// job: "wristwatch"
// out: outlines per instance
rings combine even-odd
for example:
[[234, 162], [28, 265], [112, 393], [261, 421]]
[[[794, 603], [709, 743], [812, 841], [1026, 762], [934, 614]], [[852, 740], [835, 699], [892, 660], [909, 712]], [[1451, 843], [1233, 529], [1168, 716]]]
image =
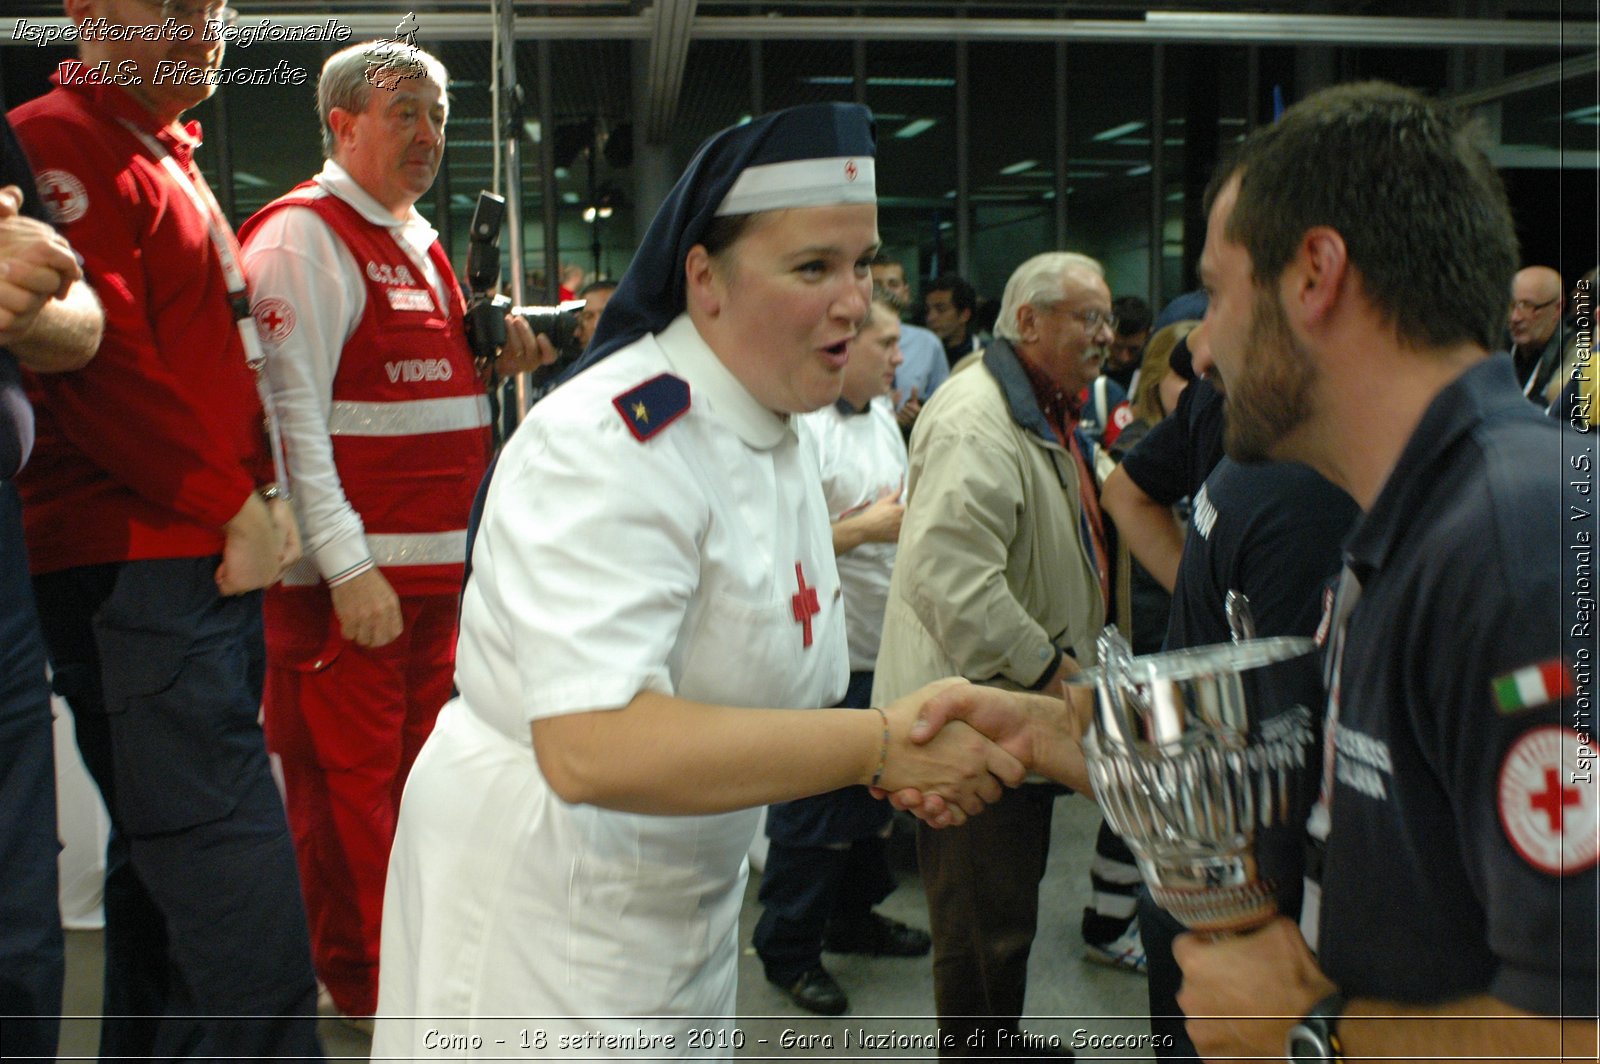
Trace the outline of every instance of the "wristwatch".
[[1322, 999], [1296, 1024], [1289, 1029], [1286, 1040], [1286, 1059], [1293, 1064], [1312, 1064], [1316, 1062], [1329, 1062], [1333, 1064], [1343, 1064], [1343, 1049], [1335, 1027], [1346, 1006], [1346, 999], [1335, 991]]

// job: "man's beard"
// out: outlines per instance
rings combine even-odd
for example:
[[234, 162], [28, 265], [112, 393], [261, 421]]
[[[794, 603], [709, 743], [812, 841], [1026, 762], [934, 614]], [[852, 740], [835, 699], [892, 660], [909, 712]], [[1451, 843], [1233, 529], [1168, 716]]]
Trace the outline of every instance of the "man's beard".
[[1270, 461], [1276, 444], [1311, 417], [1312, 390], [1318, 376], [1306, 352], [1295, 340], [1274, 294], [1264, 288], [1256, 294], [1243, 360], [1237, 373], [1226, 382], [1225, 449], [1230, 456], [1241, 462]]

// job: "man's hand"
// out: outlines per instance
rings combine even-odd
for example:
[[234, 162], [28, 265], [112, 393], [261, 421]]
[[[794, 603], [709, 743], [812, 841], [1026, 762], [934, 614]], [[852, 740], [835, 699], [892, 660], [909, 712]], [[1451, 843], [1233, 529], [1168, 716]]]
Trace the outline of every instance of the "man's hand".
[[834, 555], [842, 555], [866, 543], [893, 543], [897, 541], [904, 514], [905, 506], [898, 500], [903, 486], [881, 490], [875, 500], [843, 515], [831, 525]]
[[954, 827], [1000, 798], [1005, 787], [1020, 785], [1026, 773], [1021, 761], [960, 722], [913, 743], [909, 735], [917, 720], [922, 706], [931, 698], [950, 688], [967, 686], [965, 680], [949, 679], [932, 683], [892, 703], [884, 712], [889, 723], [890, 741], [879, 789], [880, 793], [909, 788], [938, 797], [944, 804], [948, 823]]
[[1246, 933], [1207, 939], [1191, 933], [1178, 936], [1173, 945], [1174, 956], [1183, 971], [1183, 984], [1176, 1001], [1187, 1017], [1186, 1030], [1203, 1058], [1212, 1059], [1252, 1057], [1282, 1059], [1288, 1029], [1315, 1004], [1337, 988], [1320, 970], [1294, 922], [1280, 916], [1261, 928]]
[[22, 202], [21, 191], [15, 186], [0, 187], [0, 346], [10, 346], [25, 337], [42, 307], [50, 300], [65, 298], [73, 283], [82, 277], [82, 272], [67, 242], [47, 224], [17, 214]]
[[543, 334], [535, 335], [526, 320], [519, 315], [509, 314], [505, 318], [507, 339], [499, 355], [491, 364], [494, 371], [503, 378], [510, 378], [556, 361], [557, 353], [549, 338]]
[[268, 501], [269, 514], [278, 537], [279, 551], [278, 550], [279, 579], [292, 566], [299, 561], [302, 555], [302, 546], [297, 523], [291, 507], [284, 498], [280, 497]]
[[894, 398], [897, 406], [896, 419], [902, 429], [909, 429], [916, 419], [922, 407], [918, 388], [913, 386], [904, 404], [900, 404], [898, 389], [894, 393]]
[[[948, 686], [926, 702], [909, 736], [913, 742], [926, 742], [952, 722], [966, 722], [1016, 758], [1030, 771], [1036, 772], [1088, 794], [1091, 790], [1081, 742], [1093, 718], [1093, 695], [1088, 689], [1064, 688], [1065, 699], [978, 685]], [[947, 802], [910, 787], [886, 794], [894, 807], [910, 812], [934, 827], [951, 826]]]
[[340, 621], [343, 637], [368, 648], [383, 646], [398, 638], [404, 628], [399, 599], [387, 580], [377, 568], [373, 568], [331, 589], [332, 605]]
[[252, 490], [239, 512], [224, 527], [223, 559], [215, 574], [215, 580], [222, 596], [235, 596], [268, 586], [280, 576], [279, 560], [281, 548], [281, 537], [265, 502]]

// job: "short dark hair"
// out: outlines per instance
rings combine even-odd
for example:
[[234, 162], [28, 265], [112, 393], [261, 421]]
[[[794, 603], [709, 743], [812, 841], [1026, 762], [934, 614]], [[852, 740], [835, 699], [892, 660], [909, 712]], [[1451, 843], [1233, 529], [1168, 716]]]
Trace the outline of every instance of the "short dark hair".
[[963, 278], [955, 274], [942, 274], [924, 286], [924, 301], [932, 292], [948, 291], [951, 295], [951, 301], [956, 310], [973, 310], [976, 305], [976, 292], [973, 286]]
[[1122, 336], [1132, 336], [1146, 331], [1150, 328], [1153, 318], [1152, 308], [1145, 300], [1135, 295], [1127, 295], [1115, 299], [1112, 304], [1112, 312], [1117, 320], [1116, 332]]
[[1392, 84], [1367, 82], [1335, 86], [1310, 96], [1249, 137], [1217, 186], [1236, 173], [1240, 185], [1225, 235], [1247, 249], [1257, 285], [1273, 283], [1294, 256], [1306, 230], [1328, 225], [1343, 237], [1350, 263], [1359, 271], [1365, 295], [1394, 326], [1401, 339], [1420, 348], [1470, 341], [1492, 350], [1505, 330], [1508, 289], [1519, 260], [1514, 225], [1501, 180], [1482, 149], [1480, 131], [1456, 108]]
[[609, 279], [598, 279], [583, 286], [576, 295], [577, 298], [585, 298], [595, 291], [608, 290], [615, 290], [620, 282]]

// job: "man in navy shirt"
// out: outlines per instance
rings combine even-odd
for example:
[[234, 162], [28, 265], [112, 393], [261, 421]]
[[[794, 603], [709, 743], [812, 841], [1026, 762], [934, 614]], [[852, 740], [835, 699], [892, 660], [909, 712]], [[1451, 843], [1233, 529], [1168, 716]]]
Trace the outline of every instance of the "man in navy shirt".
[[4, 115], [0, 114], [0, 313], [0, 795], [5, 795], [0, 827], [0, 1011], [0, 1057], [52, 1057], [56, 1051], [64, 971], [64, 959], [57, 891], [57, 843], [51, 714], [44, 648], [29, 578], [18, 495], [11, 479], [26, 461], [34, 438], [33, 414], [22, 387], [18, 364], [38, 373], [77, 369], [92, 359], [101, 337], [101, 310], [68, 245], [47, 225], [28, 165]]
[[1345, 572], [1330, 617], [1325, 678], [1330, 691], [1321, 797], [1310, 821], [1321, 877], [1307, 885], [1306, 936], [1284, 917], [1253, 933], [1208, 942], [1186, 935], [1176, 945], [1190, 1035], [1204, 1057], [1280, 1054], [1293, 1024], [1293, 1046], [1356, 1057], [1595, 1055], [1597, 810], [1592, 732], [1592, 610], [1573, 597], [1574, 553], [1593, 552], [1593, 503], [1569, 511], [1564, 482], [1588, 480], [1589, 441], [1570, 437], [1522, 400], [1507, 360], [1489, 355], [1505, 324], [1498, 297], [1516, 266], [1515, 232], [1500, 182], [1455, 112], [1393, 85], [1340, 85], [1312, 96], [1249, 139], [1213, 199], [1200, 272], [1212, 305], [1190, 344], [1208, 349], [1227, 382], [1225, 446], [1238, 460], [1291, 459], [1307, 463], [1347, 491], [1364, 512], [1345, 547]]
[[[1499, 179], [1456, 111], [1395, 86], [1367, 82], [1317, 92], [1247, 140], [1208, 204], [1209, 230], [1200, 268], [1211, 306], [1190, 344], [1210, 354], [1227, 382], [1225, 447], [1239, 461], [1300, 460], [1346, 491], [1361, 509], [1327, 621], [1325, 684], [1329, 692], [1320, 797], [1307, 826], [1314, 846], [1301, 929], [1283, 916], [1248, 934], [1210, 940], [1182, 935], [1175, 944], [1189, 1035], [1204, 1058], [1310, 1058], [1596, 1058], [1596, 924], [1600, 830], [1593, 720], [1595, 507], [1593, 437], [1568, 432], [1523, 400], [1508, 359], [1489, 355], [1506, 325], [1502, 293], [1518, 262], [1514, 227]], [[1013, 698], [1009, 717], [994, 693], [957, 688], [924, 706], [925, 731], [955, 715], [1002, 739], [1033, 768], [1070, 782], [1082, 772], [1076, 745], [1082, 706]], [[1020, 705], [1061, 730], [1018, 721]]]

